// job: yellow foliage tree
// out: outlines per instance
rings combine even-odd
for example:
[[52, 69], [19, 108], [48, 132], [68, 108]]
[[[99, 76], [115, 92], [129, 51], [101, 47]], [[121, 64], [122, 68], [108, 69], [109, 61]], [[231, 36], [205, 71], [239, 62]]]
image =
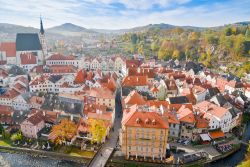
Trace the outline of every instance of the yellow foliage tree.
[[62, 119], [64, 120], [61, 120], [60, 124], [56, 125], [53, 126], [51, 131], [51, 135], [52, 134], [56, 136], [54, 140], [53, 138], [53, 142], [56, 144], [60, 144], [64, 141], [69, 140], [71, 140], [74, 135], [75, 137], [77, 130], [77, 125], [73, 122], [67, 119]]
[[180, 59], [180, 55], [181, 55], [179, 50], [174, 50], [172, 57], [174, 59]]
[[90, 127], [90, 129], [89, 129], [92, 136], [92, 143], [96, 142], [98, 143], [102, 142], [103, 138], [105, 137], [107, 132], [107, 128], [105, 124], [105, 121], [101, 120], [94, 119], [90, 119], [88, 120]]

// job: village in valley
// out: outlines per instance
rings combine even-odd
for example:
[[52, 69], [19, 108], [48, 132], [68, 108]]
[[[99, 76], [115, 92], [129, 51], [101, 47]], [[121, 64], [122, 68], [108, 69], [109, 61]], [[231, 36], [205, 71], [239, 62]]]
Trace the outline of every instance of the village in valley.
[[48, 50], [45, 31], [41, 20], [39, 33], [17, 33], [15, 42], [0, 42], [1, 63], [0, 72], [0, 130], [1, 134], [0, 141], [0, 149], [51, 157], [79, 162], [91, 167], [106, 166], [118, 166], [132, 164], [150, 166], [195, 164], [212, 162], [232, 154], [249, 143], [242, 141], [245, 128], [245, 116], [250, 110], [250, 83], [229, 73], [220, 73], [207, 68], [202, 64], [187, 59], [183, 61], [175, 60], [163, 61], [156, 58], [148, 58], [140, 54], [133, 54], [129, 56], [117, 55], [106, 56], [66, 55]]

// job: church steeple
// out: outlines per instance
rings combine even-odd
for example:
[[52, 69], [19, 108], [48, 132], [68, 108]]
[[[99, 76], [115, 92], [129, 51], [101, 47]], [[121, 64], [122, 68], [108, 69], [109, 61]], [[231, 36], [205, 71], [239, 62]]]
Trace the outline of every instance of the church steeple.
[[43, 26], [43, 24], [41, 16], [40, 17], [40, 34], [43, 35], [44, 35], [44, 31], [45, 33]]

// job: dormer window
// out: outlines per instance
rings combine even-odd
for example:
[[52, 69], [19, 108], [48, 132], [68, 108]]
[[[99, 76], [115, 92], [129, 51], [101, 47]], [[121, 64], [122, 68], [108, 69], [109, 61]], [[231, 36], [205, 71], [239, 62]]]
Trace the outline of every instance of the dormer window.
[[154, 118], [152, 121], [153, 126], [154, 125], [156, 125], [156, 120]]
[[137, 124], [141, 123], [140, 122], [140, 118], [137, 118], [136, 121]]
[[145, 121], [146, 124], [149, 124], [150, 122], [151, 121], [147, 118]]

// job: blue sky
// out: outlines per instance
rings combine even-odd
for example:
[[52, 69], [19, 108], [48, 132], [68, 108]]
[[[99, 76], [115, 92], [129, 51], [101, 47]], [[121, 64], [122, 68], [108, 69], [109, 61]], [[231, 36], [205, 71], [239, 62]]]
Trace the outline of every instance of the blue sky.
[[205, 27], [217, 26], [240, 21], [250, 21], [250, 0], [168, 0], [39, 0], [41, 1], [33, 0], [0, 0], [0, 23], [6, 23], [17, 24], [27, 26], [39, 27], [39, 18], [41, 14], [44, 19], [44, 26], [47, 28], [68, 22], [73, 23], [88, 28], [115, 29], [130, 28], [149, 24], [166, 23], [176, 25], [187, 25]]

